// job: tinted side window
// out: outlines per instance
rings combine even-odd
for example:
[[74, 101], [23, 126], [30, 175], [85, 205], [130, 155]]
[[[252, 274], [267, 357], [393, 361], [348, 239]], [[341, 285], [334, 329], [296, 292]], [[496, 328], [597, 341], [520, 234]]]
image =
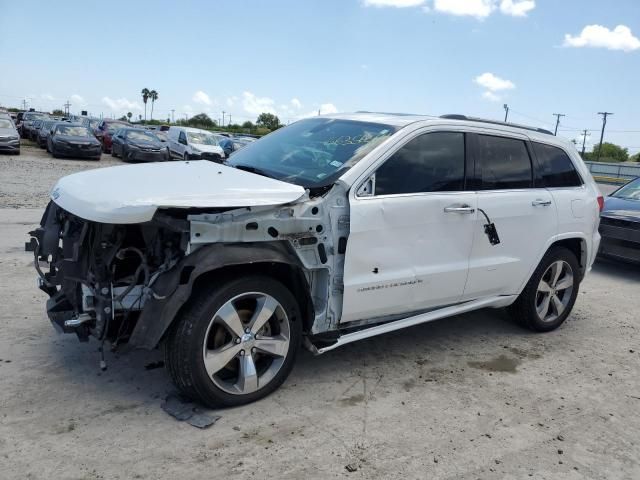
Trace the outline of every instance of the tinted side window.
[[179, 135], [179, 142], [182, 143], [186, 144], [187, 142], [185, 133], [182, 130]]
[[465, 159], [465, 151], [464, 134], [456, 132], [436, 132], [422, 135], [410, 141], [384, 163], [376, 172], [376, 180], [375, 195], [382, 195], [427, 192], [452, 191], [464, 190]]
[[582, 185], [582, 181], [571, 160], [567, 154], [561, 149], [553, 146], [534, 142], [533, 147], [542, 171], [543, 186], [548, 187], [572, 187]]
[[530, 188], [532, 184], [532, 174], [531, 161], [524, 141], [516, 139], [484, 135], [478, 135], [478, 153], [480, 164], [483, 189], [501, 189]]

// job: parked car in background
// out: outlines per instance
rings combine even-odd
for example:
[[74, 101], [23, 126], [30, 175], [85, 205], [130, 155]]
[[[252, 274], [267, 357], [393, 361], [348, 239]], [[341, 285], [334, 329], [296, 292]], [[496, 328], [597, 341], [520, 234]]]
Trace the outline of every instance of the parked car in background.
[[48, 139], [52, 129], [60, 121], [52, 119], [50, 120], [45, 120], [39, 129], [36, 140], [37, 143], [40, 148], [47, 148]]
[[47, 150], [56, 158], [62, 156], [71, 157], [92, 158], [99, 161], [101, 157], [101, 144], [89, 130], [83, 125], [64, 122], [59, 122], [53, 128], [48, 139], [48, 146]]
[[33, 123], [37, 120], [41, 120], [49, 117], [49, 115], [45, 113], [37, 112], [25, 112], [23, 116], [22, 122], [20, 126], [19, 131], [23, 139], [24, 138], [31, 139], [32, 135]]
[[127, 122], [119, 120], [113, 120], [105, 119], [98, 124], [93, 133], [100, 142], [102, 146], [102, 152], [109, 153], [111, 152], [112, 136], [115, 132], [121, 128], [131, 127], [132, 125]]
[[199, 159], [205, 159], [220, 163], [226, 156], [223, 149], [218, 144], [218, 137], [210, 132], [205, 130], [195, 128], [172, 126], [168, 131], [170, 153], [172, 157], [180, 160]]
[[45, 120], [44, 118], [40, 119], [34, 120], [31, 126], [30, 131], [29, 139], [33, 141], [37, 141], [39, 130], [43, 124]]
[[256, 141], [256, 138], [238, 136], [240, 137], [235, 137], [232, 139], [234, 152], [235, 151], [239, 150]]
[[636, 263], [640, 262], [640, 178], [636, 178], [609, 195], [605, 200], [600, 220], [600, 233], [602, 238], [599, 253], [603, 256]]
[[3, 111], [0, 111], [0, 118], [4, 118], [10, 120], [16, 129], [17, 129], [15, 118], [15, 114]]
[[153, 132], [137, 128], [123, 128], [116, 131], [112, 138], [111, 156], [116, 157], [121, 157], [123, 161], [136, 161], [147, 162], [168, 161], [170, 157], [166, 145], [161, 142]]
[[231, 138], [225, 136], [219, 135], [217, 137], [218, 145], [222, 148], [224, 152], [226, 157], [228, 157], [234, 152], [235, 148], [234, 144]]
[[3, 116], [0, 119], [0, 152], [13, 153], [19, 155], [20, 153], [20, 136], [16, 127], [12, 120]]
[[[547, 332], [560, 327], [570, 314], [599, 248], [598, 222], [602, 196], [573, 144], [545, 130], [461, 116], [432, 117], [405, 115], [353, 113], [306, 118], [278, 130], [232, 156], [223, 166], [205, 162], [178, 162], [85, 171], [60, 179], [54, 188], [39, 229], [30, 232], [40, 288], [50, 296], [46, 304], [50, 320], [61, 330], [86, 340], [90, 335], [114, 343], [129, 341], [129, 347], [153, 349], [162, 343], [168, 372], [184, 394], [211, 406], [236, 406], [260, 399], [279, 387], [290, 372], [301, 345], [319, 354], [355, 341], [479, 309], [508, 307], [513, 320], [534, 331]], [[581, 327], [575, 324], [562, 337]]]

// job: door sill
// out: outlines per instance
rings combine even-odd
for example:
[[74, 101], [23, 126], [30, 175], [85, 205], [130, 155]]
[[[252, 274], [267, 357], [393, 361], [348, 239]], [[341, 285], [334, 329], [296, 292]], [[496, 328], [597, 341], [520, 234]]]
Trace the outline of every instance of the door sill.
[[387, 333], [420, 324], [464, 313], [482, 308], [490, 307], [497, 308], [504, 307], [510, 305], [518, 297], [515, 295], [506, 295], [501, 296], [496, 296], [470, 301], [397, 320], [377, 325], [354, 332], [341, 335], [335, 343], [321, 348], [317, 348], [312, 345], [306, 345], [316, 354], [322, 354], [347, 344], [360, 340]]

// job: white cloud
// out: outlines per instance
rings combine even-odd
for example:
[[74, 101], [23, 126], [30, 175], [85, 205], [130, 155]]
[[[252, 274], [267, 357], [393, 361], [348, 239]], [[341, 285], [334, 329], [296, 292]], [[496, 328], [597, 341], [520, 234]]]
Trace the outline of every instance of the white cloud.
[[487, 72], [479, 76], [474, 79], [474, 82], [491, 92], [498, 92], [498, 91], [514, 89], [515, 88], [515, 84], [509, 80], [503, 79], [491, 73]]
[[502, 97], [490, 91], [486, 91], [482, 93], [482, 97], [487, 100], [494, 102], [498, 102], [502, 100]]
[[72, 94], [70, 98], [70, 100], [74, 106], [78, 107], [82, 107], [87, 105], [85, 99], [81, 96], [77, 94]]
[[400, 8], [415, 7], [423, 4], [426, 0], [363, 0], [364, 6], [371, 7], [391, 7]]
[[600, 25], [594, 24], [585, 26], [579, 35], [575, 36], [568, 34], [565, 35], [564, 46], [569, 47], [584, 47], [605, 48], [611, 50], [621, 50], [627, 52], [635, 50], [640, 48], [640, 40], [633, 35], [629, 27], [622, 25], [618, 25], [612, 30]]
[[320, 106], [320, 113], [323, 114], [331, 114], [339, 112], [337, 108], [334, 104], [330, 103], [325, 103]]
[[495, 0], [434, 0], [433, 9], [438, 12], [451, 14], [458, 16], [472, 16], [482, 20], [487, 17], [496, 9]]
[[292, 98], [290, 102], [293, 107], [297, 109], [298, 109], [302, 108], [302, 104], [299, 99], [296, 98]]
[[135, 110], [142, 110], [142, 107], [138, 103], [134, 101], [130, 101], [126, 98], [112, 99], [106, 96], [101, 99], [102, 103], [109, 107], [112, 111]]
[[48, 93], [44, 93], [46, 94], [41, 94], [40, 97], [44, 100], [50, 101], [54, 101], [55, 99], [55, 97], [52, 97], [54, 96]]
[[199, 104], [210, 105], [213, 103], [212, 102], [208, 94], [200, 90], [195, 92], [192, 98], [192, 102]]
[[527, 16], [527, 13], [536, 7], [535, 0], [502, 0], [500, 6], [500, 10], [503, 14], [513, 16], [519, 17], [523, 17]]
[[256, 116], [262, 113], [271, 113], [276, 114], [275, 101], [268, 97], [258, 97], [251, 92], [245, 91], [242, 95], [242, 104], [245, 112]]
[[234, 96], [230, 97], [229, 96], [226, 100], [226, 103], [228, 107], [233, 107], [236, 102], [238, 99], [238, 97]]

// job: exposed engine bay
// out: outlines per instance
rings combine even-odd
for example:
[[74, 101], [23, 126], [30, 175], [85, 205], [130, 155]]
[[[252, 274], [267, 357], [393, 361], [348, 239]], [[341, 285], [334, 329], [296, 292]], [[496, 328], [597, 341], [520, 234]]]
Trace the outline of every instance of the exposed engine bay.
[[155, 348], [200, 279], [226, 268], [257, 268], [278, 278], [289, 285], [305, 310], [307, 333], [321, 337], [337, 329], [342, 301], [342, 273], [349, 226], [348, 207], [344, 190], [338, 186], [322, 197], [285, 207], [249, 207], [230, 209], [159, 209], [148, 223], [112, 224], [88, 221], [70, 213], [51, 201], [44, 213], [40, 227], [30, 233], [32, 238], [26, 249], [34, 251], [36, 269], [39, 275], [39, 287], [48, 294], [47, 313], [57, 330], [66, 333], [76, 333], [82, 342], [92, 336], [102, 341], [108, 340], [113, 349], [125, 343], [142, 348]]

